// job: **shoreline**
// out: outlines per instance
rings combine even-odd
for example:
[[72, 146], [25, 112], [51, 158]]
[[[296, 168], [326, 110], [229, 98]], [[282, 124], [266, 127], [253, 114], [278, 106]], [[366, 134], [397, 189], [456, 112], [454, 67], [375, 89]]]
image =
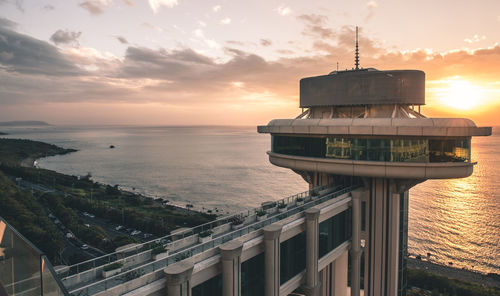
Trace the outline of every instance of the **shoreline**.
[[407, 268], [410, 269], [422, 270], [436, 275], [467, 282], [471, 282], [479, 284], [490, 287], [495, 287], [500, 288], [500, 274], [494, 273], [486, 274], [470, 270], [447, 266], [435, 263], [429, 261], [419, 260], [412, 258], [408, 258], [407, 264]]
[[[64, 155], [80, 151], [79, 150], [73, 149], [66, 149], [66, 151], [62, 153], [35, 158], [36, 157], [29, 157], [25, 158], [19, 163], [21, 167], [34, 168], [39, 168], [49, 170], [41, 167], [37, 166], [37, 161], [44, 158], [51, 157], [58, 155]], [[166, 201], [165, 205], [173, 208], [180, 213], [187, 214], [207, 214], [207, 213], [191, 208], [184, 206], [178, 204], [172, 203], [172, 201], [161, 198], [164, 201]], [[122, 194], [130, 196], [138, 196], [143, 199], [151, 199], [156, 202], [157, 198], [143, 194], [120, 188], [120, 185], [118, 183], [118, 189]], [[115, 185], [103, 183], [95, 181], [91, 181], [104, 187], [109, 186], [113, 186]], [[55, 172], [67, 176], [71, 176], [62, 172], [51, 170]], [[221, 216], [220, 214], [216, 216]]]

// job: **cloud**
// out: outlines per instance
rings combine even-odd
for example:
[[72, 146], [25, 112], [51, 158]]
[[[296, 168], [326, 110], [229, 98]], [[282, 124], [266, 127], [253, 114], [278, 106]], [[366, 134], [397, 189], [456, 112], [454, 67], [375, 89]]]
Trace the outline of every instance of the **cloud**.
[[260, 39], [260, 43], [261, 45], [266, 47], [272, 45], [272, 41], [269, 39]]
[[125, 37], [121, 36], [113, 36], [122, 44], [127, 44], [129, 43], [127, 39]]
[[16, 8], [22, 12], [24, 12], [24, 1], [22, 0], [15, 0], [15, 4]]
[[82, 32], [65, 31], [61, 30], [57, 30], [56, 32], [51, 35], [50, 40], [57, 45], [62, 44], [73, 44], [78, 45], [78, 38], [81, 36]]
[[230, 24], [231, 23], [231, 19], [227, 17], [221, 20], [220, 21], [221, 24], [226, 25]]
[[295, 52], [287, 49], [279, 49], [281, 50], [277, 50], [277, 52], [283, 55], [290, 55], [295, 54]]
[[0, 17], [0, 28], [2, 28], [15, 29], [17, 27], [17, 23], [5, 18]]
[[297, 19], [305, 24], [305, 28], [302, 34], [307, 36], [311, 36], [315, 38], [326, 39], [333, 39], [336, 35], [333, 29], [325, 27], [328, 21], [328, 17], [323, 15], [311, 14], [307, 15], [306, 14], [297, 16]]
[[310, 25], [316, 25], [318, 26], [326, 24], [327, 20], [328, 22], [328, 17], [324, 15], [312, 14], [305, 14], [297, 16], [297, 20], [298, 19]]
[[103, 9], [108, 6], [110, 5], [112, 0], [85, 0], [78, 5], [83, 8], [93, 15], [99, 15], [103, 13]]
[[48, 4], [44, 6], [41, 8], [44, 10], [50, 11], [48, 10], [53, 10], [56, 8], [52, 5]]
[[150, 6], [154, 13], [157, 13], [162, 6], [165, 6], [171, 8], [178, 5], [178, 0], [148, 0]]
[[241, 41], [229, 40], [225, 42], [226, 44], [233, 45], [242, 46], [246, 45], [246, 43]]
[[[19, 11], [24, 12], [24, 9], [23, 0], [13, 0], [12, 2], [16, 7]], [[0, 5], [10, 3], [10, 1], [6, 0], [0, 0]]]
[[277, 8], [276, 9], [277, 12], [282, 16], [286, 16], [292, 13], [293, 12], [291, 8], [287, 6], [282, 5]]
[[479, 42], [479, 41], [487, 39], [486, 38], [486, 36], [482, 35], [482, 36], [475, 34], [472, 38], [468, 38], [464, 39], [465, 42], [470, 44], [473, 43]]
[[163, 32], [164, 30], [164, 29], [158, 26], [152, 24], [148, 22], [144, 22], [143, 24], [142, 22], [142, 25], [148, 28], [153, 29], [159, 32]]
[[124, 3], [129, 6], [135, 6], [135, 3], [131, 0], [123, 0]]
[[375, 1], [373, 0], [371, 0], [367, 2], [366, 6], [368, 10], [368, 14], [366, 15], [365, 20], [366, 21], [370, 20], [375, 14], [375, 11], [378, 6], [378, 3]]
[[197, 37], [207, 46], [211, 48], [219, 48], [220, 46], [215, 40], [205, 37], [203, 30], [200, 28], [199, 28], [192, 32]]
[[59, 52], [57, 48], [44, 41], [41, 41], [26, 35], [21, 34], [11, 30], [11, 27], [2, 24], [8, 23], [3, 20], [0, 24], [0, 68], [8, 72], [13, 72], [34, 75], [71, 76], [78, 75], [84, 73]]
[[220, 5], [217, 5], [213, 6], [212, 10], [215, 12], [217, 12], [221, 10], [222, 6]]

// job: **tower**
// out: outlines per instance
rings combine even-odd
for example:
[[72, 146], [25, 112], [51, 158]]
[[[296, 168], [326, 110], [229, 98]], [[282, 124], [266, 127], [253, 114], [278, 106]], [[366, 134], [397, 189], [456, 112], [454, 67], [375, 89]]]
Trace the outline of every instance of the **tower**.
[[[355, 70], [335, 71], [327, 75], [303, 78], [300, 82], [300, 107], [308, 109], [295, 119], [277, 119], [270, 121], [268, 125], [258, 127], [258, 132], [271, 134], [271, 149], [268, 153], [270, 162], [275, 165], [291, 169], [302, 177], [311, 187], [330, 184], [339, 185], [363, 184], [363, 195], [353, 195], [352, 207], [351, 278], [351, 295], [360, 295], [360, 273], [364, 274], [363, 279], [364, 295], [377, 296], [406, 295], [406, 267], [408, 224], [408, 208], [409, 188], [428, 179], [464, 178], [472, 174], [475, 163], [471, 159], [471, 136], [491, 136], [491, 127], [477, 127], [470, 119], [456, 118], [427, 118], [420, 111], [420, 106], [425, 104], [425, 73], [417, 70], [397, 70], [383, 71], [371, 68], [359, 68], [358, 44], [356, 31], [356, 45]], [[360, 270], [361, 253], [364, 253], [364, 271]]]

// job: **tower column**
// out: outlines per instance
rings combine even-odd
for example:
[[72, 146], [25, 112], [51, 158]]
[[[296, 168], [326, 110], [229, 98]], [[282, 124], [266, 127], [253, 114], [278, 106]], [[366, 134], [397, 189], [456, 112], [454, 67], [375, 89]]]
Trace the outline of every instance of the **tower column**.
[[400, 219], [400, 194], [396, 193], [392, 193], [390, 197], [389, 206], [389, 214], [391, 218], [390, 230], [389, 235], [389, 253], [394, 255], [388, 258], [388, 291], [387, 295], [398, 295], [399, 265], [398, 267], [399, 259], [399, 239], [400, 233], [399, 229]]
[[274, 223], [263, 228], [264, 233], [265, 255], [265, 296], [279, 296], [280, 284], [280, 236], [282, 229], [282, 225]]
[[320, 293], [320, 288], [321, 284], [319, 281], [318, 262], [319, 230], [319, 221], [320, 209], [316, 208], [310, 208], [305, 211], [306, 223], [306, 282], [303, 288], [307, 296], [318, 296]]
[[361, 197], [367, 192], [363, 189], [359, 189], [352, 192], [352, 231], [351, 254], [351, 296], [360, 296], [360, 270], [361, 248], [360, 243], [361, 221]]
[[364, 276], [370, 276], [369, 286], [365, 288], [365, 294], [367, 289], [370, 296], [396, 296], [397, 292], [399, 276], [399, 239], [400, 233], [399, 229], [400, 219], [400, 196], [399, 191], [392, 180], [379, 178], [373, 178], [371, 181], [370, 208], [371, 206], [370, 219], [370, 237], [368, 253], [365, 254], [368, 258], [369, 270], [369, 274]]
[[221, 255], [222, 259], [222, 268], [223, 290], [223, 296], [237, 296], [241, 295], [241, 256], [243, 245], [239, 240], [234, 240], [220, 246]]
[[167, 284], [167, 296], [191, 296], [191, 286], [190, 281], [194, 266], [192, 262], [185, 261], [181, 261], [181, 262], [171, 265], [165, 268], [164, 272], [166, 276]]

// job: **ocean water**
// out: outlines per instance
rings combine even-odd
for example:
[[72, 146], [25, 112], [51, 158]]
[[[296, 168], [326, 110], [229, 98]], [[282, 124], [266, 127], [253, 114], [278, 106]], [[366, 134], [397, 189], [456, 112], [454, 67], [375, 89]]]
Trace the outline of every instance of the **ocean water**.
[[[237, 211], [257, 206], [264, 201], [274, 200], [307, 190], [307, 185], [301, 178], [290, 170], [276, 167], [270, 164], [266, 152], [270, 147], [270, 136], [258, 134], [255, 127], [190, 127], [76, 126], [50, 126], [48, 127], [2, 129], [11, 134], [7, 137], [38, 140], [69, 148], [79, 149], [76, 153], [45, 158], [38, 161], [41, 167], [73, 175], [84, 175], [90, 172], [95, 181], [119, 186], [125, 189], [152, 196], [166, 198], [177, 204], [192, 204], [199, 209], [217, 209], [224, 213]], [[422, 255], [431, 254], [431, 260], [444, 264], [452, 262], [455, 267], [471, 269], [478, 271], [500, 273], [500, 152], [500, 134], [495, 130], [493, 136], [473, 138], [472, 159], [478, 162], [471, 177], [464, 179], [427, 181], [410, 189], [409, 231], [409, 253]], [[111, 144], [117, 148], [110, 149]]]

